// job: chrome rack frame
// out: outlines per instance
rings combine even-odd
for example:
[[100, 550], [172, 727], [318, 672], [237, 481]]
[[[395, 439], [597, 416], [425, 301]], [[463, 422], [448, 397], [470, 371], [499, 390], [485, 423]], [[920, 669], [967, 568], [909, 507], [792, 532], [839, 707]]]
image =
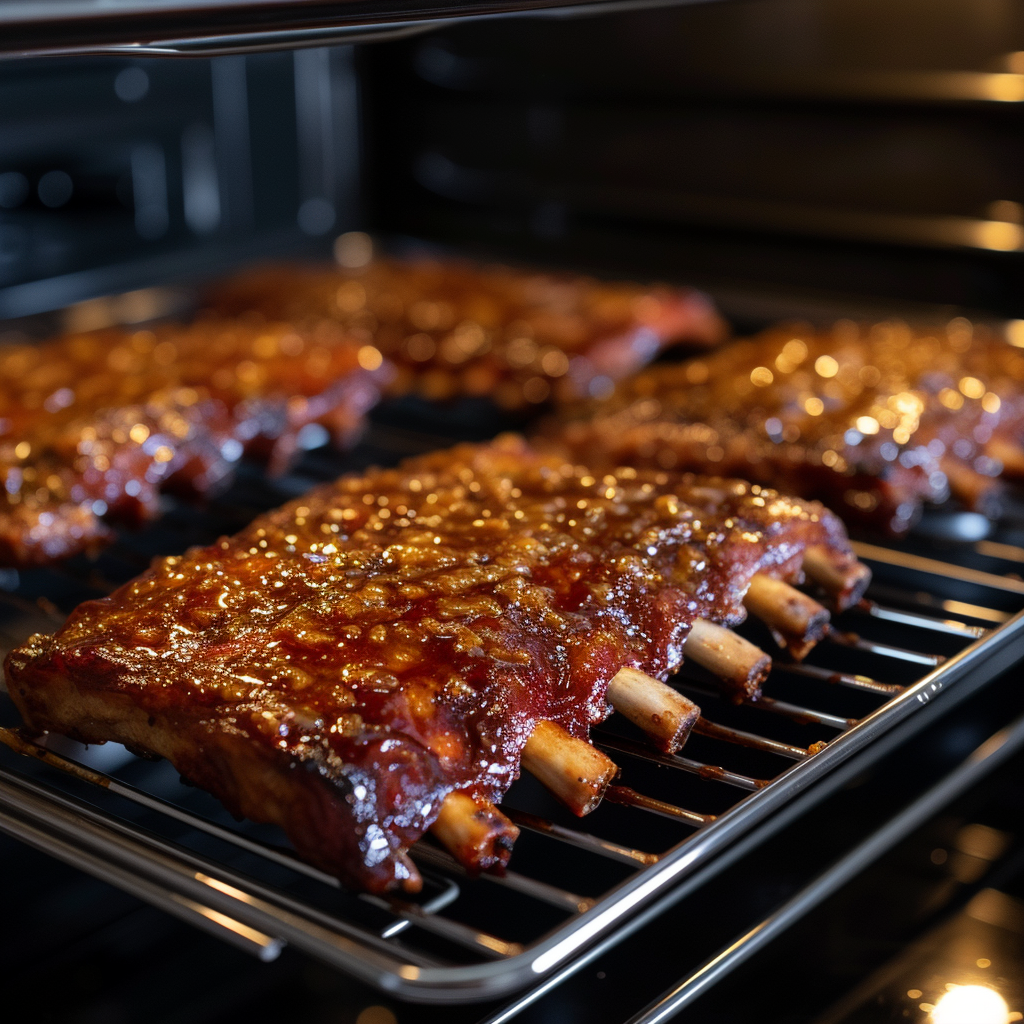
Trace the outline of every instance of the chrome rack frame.
[[1024, 717], [1019, 717], [983, 743], [957, 768], [915, 800], [910, 805], [856, 846], [768, 916], [739, 936], [629, 1019], [625, 1024], [661, 1024], [675, 1016], [703, 992], [739, 966], [834, 893], [948, 804], [1001, 765], [1024, 746]]

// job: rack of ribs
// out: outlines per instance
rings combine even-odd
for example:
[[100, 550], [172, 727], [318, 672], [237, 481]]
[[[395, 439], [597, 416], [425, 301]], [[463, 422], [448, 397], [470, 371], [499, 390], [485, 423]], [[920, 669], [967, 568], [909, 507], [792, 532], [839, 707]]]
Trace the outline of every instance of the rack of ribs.
[[471, 871], [503, 869], [518, 830], [496, 806], [523, 766], [578, 815], [595, 807], [618, 768], [588, 741], [589, 728], [617, 709], [665, 752], [679, 749], [700, 711], [665, 681], [686, 657], [706, 667], [737, 698], [756, 696], [771, 659], [731, 629], [749, 610], [765, 618], [782, 642], [807, 647], [820, 633], [823, 606], [790, 585], [806, 573], [840, 607], [859, 597], [868, 572], [853, 556], [839, 520], [822, 507], [737, 481], [626, 469], [603, 475], [535, 451], [511, 434], [488, 444], [463, 446], [338, 480], [261, 517], [235, 536], [161, 561], [108, 597], [81, 605], [54, 636], [36, 635], [10, 654], [5, 666], [9, 692], [31, 732], [55, 731], [89, 743], [117, 741], [138, 752], [166, 756], [186, 778], [216, 794], [233, 813], [282, 826], [301, 855], [354, 887], [378, 892], [421, 885], [407, 848], [429, 830]]
[[1024, 479], [1024, 353], [990, 330], [959, 319], [937, 330], [913, 329], [897, 321], [866, 327], [843, 321], [820, 333], [801, 326], [777, 327], [753, 339], [735, 342], [705, 358], [654, 367], [621, 384], [610, 398], [573, 409], [556, 432], [567, 451], [612, 465], [623, 464], [736, 475], [824, 501], [849, 521], [879, 533], [904, 534], [925, 503], [943, 501], [950, 493], [971, 509], [989, 510], [998, 499], [1001, 478]]
[[109, 521], [136, 522], [156, 514], [159, 489], [169, 487], [201, 495], [225, 478], [245, 451], [269, 461], [272, 472], [283, 468], [306, 424], [323, 423], [342, 444], [354, 438], [366, 410], [376, 402], [389, 371], [376, 348], [347, 337], [338, 326], [326, 322], [307, 332], [282, 323], [248, 324], [210, 319], [186, 327], [170, 325], [135, 331], [116, 329], [64, 336], [38, 345], [24, 344], [0, 347], [0, 476], [5, 490], [0, 505], [0, 565], [36, 564], [99, 548], [110, 539]]
[[707, 346], [722, 340], [726, 329], [706, 296], [691, 289], [605, 283], [581, 276], [522, 271], [500, 266], [480, 267], [458, 262], [376, 260], [357, 270], [311, 266], [277, 266], [249, 271], [212, 289], [206, 303], [220, 315], [258, 314], [305, 325], [329, 318], [374, 344], [399, 368], [391, 393], [415, 391], [430, 399], [486, 395], [507, 409], [530, 408], [550, 400], [560, 401], [608, 393], [613, 381], [641, 367], [666, 346], [684, 342]]

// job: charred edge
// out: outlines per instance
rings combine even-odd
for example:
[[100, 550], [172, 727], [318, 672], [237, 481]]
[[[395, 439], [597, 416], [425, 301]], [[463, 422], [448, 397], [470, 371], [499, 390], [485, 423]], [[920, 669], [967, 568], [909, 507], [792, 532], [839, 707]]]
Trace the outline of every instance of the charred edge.
[[754, 576], [743, 601], [748, 611], [766, 624], [771, 630], [776, 642], [797, 660], [802, 660], [827, 633], [830, 621], [830, 614], [827, 609], [812, 598], [781, 580], [760, 574]]
[[431, 827], [431, 832], [468, 872], [475, 874], [485, 871], [500, 873], [505, 870], [515, 841], [519, 834], [519, 829], [494, 805], [487, 801], [476, 801], [465, 793], [453, 792], [445, 798], [437, 818]]

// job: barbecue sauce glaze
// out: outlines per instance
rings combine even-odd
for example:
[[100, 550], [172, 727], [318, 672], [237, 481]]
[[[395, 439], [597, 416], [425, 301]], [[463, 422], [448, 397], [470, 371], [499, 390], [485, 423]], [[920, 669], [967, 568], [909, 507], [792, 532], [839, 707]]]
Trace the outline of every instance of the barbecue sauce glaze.
[[418, 457], [393, 468], [343, 478], [260, 518], [232, 538], [154, 563], [151, 569], [107, 598], [80, 605], [55, 637], [37, 635], [7, 659], [9, 690], [31, 729], [54, 729], [90, 743], [114, 738], [170, 757], [182, 774], [217, 794], [233, 812], [282, 824], [302, 855], [353, 885], [378, 891], [419, 881], [403, 850], [428, 828], [448, 791], [498, 801], [518, 773], [521, 751], [537, 720], [552, 719], [579, 738], [611, 712], [604, 695], [610, 678], [625, 664], [663, 679], [680, 664], [689, 626], [697, 615], [728, 625], [743, 620], [742, 596], [756, 571], [798, 580], [804, 546], [825, 544], [839, 561], [853, 561], [840, 521], [821, 507], [740, 482], [623, 468], [603, 475], [534, 451], [514, 435], [492, 442]]
[[376, 402], [388, 372], [377, 349], [346, 336], [339, 326], [327, 323], [304, 333], [284, 324], [202, 320], [188, 327], [167, 325], [151, 330], [108, 330], [68, 335], [43, 344], [0, 346], [0, 565], [38, 564], [102, 546], [109, 538], [108, 519], [132, 523], [155, 515], [161, 487], [201, 494], [225, 479], [244, 450], [269, 462], [272, 471], [283, 469], [303, 425], [324, 422], [340, 444], [350, 440], [365, 411]]
[[625, 464], [735, 475], [823, 500], [849, 521], [883, 533], [901, 534], [909, 528], [925, 501], [941, 501], [951, 492], [969, 507], [982, 509], [995, 497], [998, 476], [1024, 477], [1024, 353], [986, 329], [957, 318], [944, 328], [915, 330], [902, 323], [881, 323], [867, 329], [846, 320], [821, 333], [800, 325], [775, 328], [754, 339], [733, 343], [712, 355], [685, 363], [655, 367], [623, 383], [610, 398], [574, 411], [560, 438], [576, 458], [598, 452], [610, 465]]
[[725, 337], [725, 326], [706, 296], [691, 289], [602, 282], [581, 276], [517, 270], [500, 266], [479, 267], [454, 261], [376, 260], [353, 270], [313, 266], [276, 266], [247, 271], [210, 291], [208, 305], [222, 315], [259, 314], [307, 327], [327, 319], [374, 344], [399, 368], [390, 388], [393, 394], [415, 391], [432, 400], [471, 395], [486, 396], [508, 409], [535, 407], [549, 399], [564, 400], [601, 393], [613, 381], [646, 364], [662, 347], [682, 341], [708, 346]]

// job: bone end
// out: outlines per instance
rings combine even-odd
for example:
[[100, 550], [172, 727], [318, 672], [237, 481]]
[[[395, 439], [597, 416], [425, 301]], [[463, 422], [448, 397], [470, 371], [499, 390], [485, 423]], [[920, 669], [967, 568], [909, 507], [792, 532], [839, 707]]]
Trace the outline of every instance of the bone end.
[[860, 600], [871, 581], [871, 569], [850, 555], [834, 551], [823, 545], [815, 545], [807, 548], [804, 553], [803, 568], [810, 580], [828, 594], [836, 610], [842, 611], [854, 605]]
[[700, 714], [699, 707], [668, 685], [634, 668], [624, 666], [613, 678], [608, 686], [607, 697], [616, 710], [642, 729], [659, 749], [667, 753], [675, 753], [683, 746]]
[[431, 828], [432, 833], [466, 870], [475, 874], [485, 871], [503, 873], [520, 830], [490, 801], [477, 801], [465, 793], [452, 792], [445, 798], [437, 817]]
[[803, 659], [827, 633], [830, 617], [828, 610], [812, 598], [781, 580], [759, 574], [754, 576], [744, 599], [744, 605], [751, 613], [768, 625], [777, 643], [798, 661]]
[[771, 658], [755, 645], [724, 627], [703, 619], [695, 619], [693, 623], [684, 648], [685, 655], [715, 675], [733, 701], [755, 700], [761, 695], [761, 686], [769, 674], [771, 667]]
[[523, 750], [522, 765], [580, 818], [589, 813], [599, 805], [607, 787], [620, 770], [609, 758], [586, 741], [574, 737], [553, 721], [540, 721], [536, 726]]

